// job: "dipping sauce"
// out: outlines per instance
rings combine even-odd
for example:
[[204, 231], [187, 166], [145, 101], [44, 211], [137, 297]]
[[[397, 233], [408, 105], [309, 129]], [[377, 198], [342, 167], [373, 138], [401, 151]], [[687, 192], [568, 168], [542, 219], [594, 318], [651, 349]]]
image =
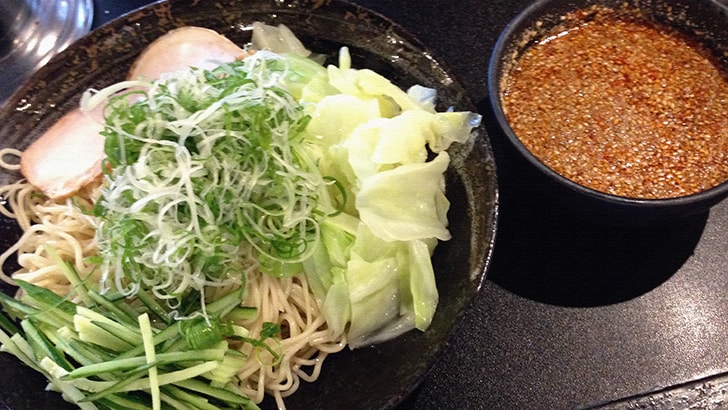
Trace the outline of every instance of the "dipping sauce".
[[643, 19], [637, 11], [614, 10], [593, 7], [565, 16], [563, 24], [524, 51], [513, 64], [503, 80], [502, 100], [505, 113], [515, 134], [532, 153], [551, 169], [579, 184], [599, 191], [624, 197], [652, 199], [684, 196], [713, 187], [728, 179], [728, 75], [708, 50], [693, 40], [668, 27]]

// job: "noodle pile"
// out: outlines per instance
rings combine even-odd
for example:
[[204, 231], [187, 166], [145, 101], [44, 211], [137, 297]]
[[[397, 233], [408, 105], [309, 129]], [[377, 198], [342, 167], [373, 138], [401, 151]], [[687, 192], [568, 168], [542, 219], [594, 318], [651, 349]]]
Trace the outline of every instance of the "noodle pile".
[[[301, 381], [312, 382], [318, 378], [322, 364], [327, 355], [342, 350], [346, 344], [345, 336], [330, 331], [309, 288], [304, 274], [281, 279], [257, 271], [247, 274], [247, 296], [241, 305], [258, 308], [258, 315], [250, 322], [241, 324], [250, 329], [252, 336], [258, 336], [265, 322], [280, 324], [282, 329], [281, 339], [267, 339], [266, 343], [278, 343], [274, 348], [282, 353], [280, 360], [274, 362], [271, 357], [265, 358], [249, 344], [241, 344], [240, 349], [247, 357], [247, 363], [239, 370], [240, 391], [259, 404], [267, 393], [274, 397], [279, 408], [285, 407], [283, 399], [297, 391]], [[55, 201], [45, 197], [31, 184], [22, 180], [0, 187], [0, 213], [16, 221], [23, 233], [19, 240], [0, 255], [0, 265], [4, 265], [15, 254], [21, 269], [9, 274], [0, 271], [2, 280], [11, 284], [18, 279], [42, 286], [77, 303], [82, 301], [74, 299], [73, 286], [60, 269], [53, 256], [48, 253], [44, 245], [49, 245], [60, 258], [72, 264], [81, 278], [91, 283], [100, 281], [99, 266], [88, 259], [97, 255], [95, 219], [89, 212], [98, 196], [96, 189], [88, 189], [68, 199]], [[0, 149], [0, 168], [12, 172], [19, 170], [19, 165], [11, 157], [20, 158], [21, 151], [10, 148]]]

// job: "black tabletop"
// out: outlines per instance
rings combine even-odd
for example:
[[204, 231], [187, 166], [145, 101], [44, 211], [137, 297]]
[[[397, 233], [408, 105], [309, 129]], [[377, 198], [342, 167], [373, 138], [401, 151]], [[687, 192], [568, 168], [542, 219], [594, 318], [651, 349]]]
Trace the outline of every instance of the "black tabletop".
[[[560, 205], [559, 198], [532, 195], [534, 181], [512, 154], [490, 120], [486, 84], [488, 59], [499, 33], [529, 0], [358, 0], [360, 4], [397, 21], [440, 55], [460, 78], [485, 117], [497, 160], [501, 198], [500, 219], [494, 255], [485, 285], [465, 317], [457, 336], [420, 387], [401, 405], [401, 409], [532, 408], [605, 408], [681, 407], [728, 402], [725, 376], [728, 366], [728, 200], [705, 214], [642, 227], [610, 227], [575, 218]], [[94, 28], [126, 12], [151, 2], [147, 0], [95, 0]]]

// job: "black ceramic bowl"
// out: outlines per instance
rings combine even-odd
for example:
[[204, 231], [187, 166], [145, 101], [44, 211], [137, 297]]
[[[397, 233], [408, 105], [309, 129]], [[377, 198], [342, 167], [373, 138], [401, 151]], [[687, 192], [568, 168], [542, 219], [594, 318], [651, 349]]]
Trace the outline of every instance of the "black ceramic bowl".
[[549, 195], [551, 201], [559, 202], [570, 212], [596, 220], [611, 222], [648, 222], [664, 218], [705, 212], [728, 195], [728, 181], [708, 189], [691, 195], [664, 199], [639, 199], [608, 194], [579, 184], [557, 173], [534, 155], [522, 142], [514, 132], [504, 112], [502, 99], [503, 89], [502, 79], [525, 50], [562, 22], [561, 18], [568, 13], [595, 5], [615, 9], [625, 4], [632, 8], [639, 9], [645, 18], [670, 26], [696, 39], [710, 49], [724, 67], [728, 67], [728, 7], [717, 0], [543, 0], [542, 0], [537, 0], [515, 17], [506, 27], [498, 39], [491, 56], [488, 77], [489, 99], [495, 121], [499, 127], [500, 134], [506, 138], [515, 152], [515, 158], [530, 168], [533, 188]]
[[[340, 46], [350, 47], [353, 67], [377, 70], [403, 88], [417, 83], [438, 89], [440, 110], [453, 106], [460, 110], [475, 110], [464, 89], [436, 54], [395, 23], [364, 8], [338, 0], [234, 0], [200, 1], [175, 0], [156, 3], [105, 25], [77, 42], [39, 71], [27, 84], [11, 97], [0, 112], [0, 147], [10, 146], [22, 149], [62, 114], [78, 104], [79, 95], [88, 87], [98, 88], [123, 79], [131, 64], [145, 46], [166, 32], [178, 26], [195, 25], [216, 29], [240, 45], [250, 41], [250, 25], [255, 21], [288, 25], [313, 52], [329, 56], [335, 63]], [[433, 259], [440, 296], [440, 305], [427, 332], [414, 331], [375, 347], [344, 351], [326, 358], [320, 379], [313, 383], [305, 383], [286, 403], [289, 409], [376, 409], [393, 407], [409, 394], [424, 377], [456, 331], [459, 320], [480, 288], [488, 265], [495, 233], [497, 198], [494, 160], [484, 129], [478, 128], [472, 146], [453, 146], [451, 168], [446, 172], [447, 194], [451, 202], [449, 217], [452, 239], [439, 245]], [[8, 355], [0, 355], [0, 404], [17, 410], [70, 408], [57, 393], [46, 392], [44, 379]], [[5, 250], [18, 235], [17, 226], [0, 216], [0, 249]], [[0, 183], [19, 177], [0, 172]], [[273, 408], [274, 402], [264, 402], [262, 408]]]

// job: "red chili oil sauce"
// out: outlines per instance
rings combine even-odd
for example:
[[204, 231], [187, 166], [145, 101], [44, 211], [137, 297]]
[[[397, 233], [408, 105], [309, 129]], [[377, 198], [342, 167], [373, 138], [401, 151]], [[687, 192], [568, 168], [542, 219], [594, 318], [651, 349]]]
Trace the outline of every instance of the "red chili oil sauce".
[[671, 28], [643, 19], [638, 13], [590, 8], [565, 16], [563, 24], [523, 52], [504, 79], [502, 100], [506, 115], [515, 134], [534, 155], [553, 170], [577, 183], [605, 193], [634, 198], [666, 198], [684, 196], [710, 188], [728, 179], [728, 75], [708, 50], [695, 41]]

